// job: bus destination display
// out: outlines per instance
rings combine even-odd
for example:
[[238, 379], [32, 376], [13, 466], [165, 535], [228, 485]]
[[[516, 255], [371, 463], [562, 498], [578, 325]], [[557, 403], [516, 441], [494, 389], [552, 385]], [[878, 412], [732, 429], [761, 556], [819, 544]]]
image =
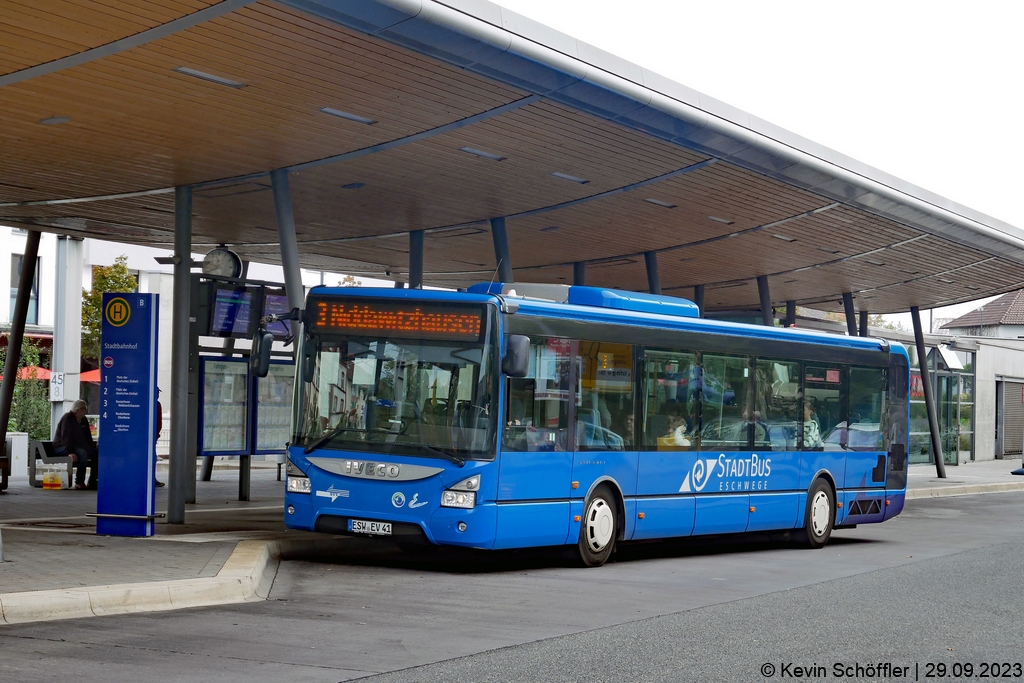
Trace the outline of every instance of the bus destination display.
[[482, 333], [483, 313], [482, 309], [419, 302], [383, 301], [319, 300], [313, 306], [314, 319], [313, 328], [320, 331], [367, 336], [382, 336], [412, 338], [478, 341]]

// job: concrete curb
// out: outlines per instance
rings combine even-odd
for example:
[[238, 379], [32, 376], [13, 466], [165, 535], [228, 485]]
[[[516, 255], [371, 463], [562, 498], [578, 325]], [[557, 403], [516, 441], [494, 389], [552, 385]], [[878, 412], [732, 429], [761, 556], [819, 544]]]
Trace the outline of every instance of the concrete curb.
[[907, 489], [906, 500], [934, 498], [989, 493], [998, 493], [1018, 491], [1024, 491], [1024, 481], [1018, 482], [1003, 482], [997, 483], [953, 485], [915, 489]]
[[86, 587], [0, 594], [0, 625], [191, 608], [264, 600], [269, 596], [282, 557], [319, 552], [328, 552], [337, 548], [344, 539], [326, 537], [321, 539], [296, 539], [265, 541], [239, 541], [216, 577]]

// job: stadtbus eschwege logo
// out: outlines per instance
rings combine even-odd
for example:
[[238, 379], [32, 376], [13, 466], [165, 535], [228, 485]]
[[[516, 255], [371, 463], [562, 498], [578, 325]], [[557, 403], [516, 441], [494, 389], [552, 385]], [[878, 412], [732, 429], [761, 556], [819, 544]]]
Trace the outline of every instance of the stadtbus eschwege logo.
[[105, 311], [105, 316], [108, 323], [115, 327], [120, 327], [127, 323], [130, 317], [130, 306], [126, 299], [121, 297], [117, 297], [108, 301]]

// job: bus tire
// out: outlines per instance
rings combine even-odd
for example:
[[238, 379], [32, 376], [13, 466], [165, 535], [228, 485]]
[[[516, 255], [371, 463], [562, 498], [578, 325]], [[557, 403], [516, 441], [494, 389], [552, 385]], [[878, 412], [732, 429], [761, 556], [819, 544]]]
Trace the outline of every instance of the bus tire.
[[582, 564], [587, 567], [597, 567], [603, 565], [609, 558], [613, 552], [618, 532], [618, 515], [616, 499], [612, 491], [605, 484], [596, 488], [585, 504], [578, 544], [578, 551]]
[[812, 549], [820, 548], [826, 545], [829, 540], [834, 526], [836, 510], [835, 499], [832, 489], [827, 480], [818, 477], [813, 483], [808, 492], [804, 529], [805, 533], [805, 544]]

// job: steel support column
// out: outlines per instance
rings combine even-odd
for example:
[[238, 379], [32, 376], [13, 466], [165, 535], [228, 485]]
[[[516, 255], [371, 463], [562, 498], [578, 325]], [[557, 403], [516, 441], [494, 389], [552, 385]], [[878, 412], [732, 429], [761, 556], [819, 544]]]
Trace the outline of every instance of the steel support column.
[[854, 307], [852, 293], [850, 292], [843, 292], [843, 301], [848, 332], [849, 336], [857, 336], [857, 328], [856, 315]]
[[701, 319], [705, 317], [705, 285], [694, 285], [694, 293], [693, 300], [698, 309], [698, 314]]
[[422, 289], [423, 285], [424, 245], [424, 230], [417, 230], [410, 232], [409, 253], [409, 289]]
[[935, 465], [938, 478], [946, 478], [935, 401], [935, 397], [932, 391], [930, 369], [927, 362], [927, 355], [920, 318], [919, 307], [912, 305], [911, 310], [919, 367], [929, 424], [932, 447], [935, 458]]
[[581, 261], [573, 263], [573, 284], [579, 286], [585, 286], [586, 282], [586, 262]]
[[56, 288], [53, 345], [50, 368], [54, 373], [63, 373], [63, 400], [51, 402], [51, 437], [55, 434], [56, 426], [65, 412], [69, 411], [74, 401], [80, 398], [81, 343], [82, 267], [82, 239], [59, 235], [57, 242]]
[[[284, 278], [289, 307], [303, 309], [305, 296], [300, 269], [294, 216], [287, 169], [278, 169], [271, 172], [271, 178]], [[292, 321], [293, 330], [298, 330], [300, 325], [299, 321]]]
[[492, 218], [490, 222], [496, 262], [497, 266], [497, 279], [502, 282], [507, 283], [513, 282], [513, 275], [506, 229], [505, 220], [504, 216], [497, 218]]
[[652, 294], [661, 295], [661, 286], [657, 252], [653, 251], [649, 251], [644, 253], [649, 291]]
[[786, 312], [785, 327], [794, 327], [796, 324], [796, 304], [794, 300], [790, 300], [786, 302]]
[[173, 344], [171, 350], [171, 404], [168, 491], [168, 522], [172, 524], [184, 524], [185, 505], [190, 493], [189, 477], [195, 478], [194, 468], [189, 472], [188, 442], [189, 374], [189, 344], [184, 341], [189, 339], [190, 327], [192, 208], [192, 189], [186, 185], [175, 189], [175, 214], [172, 319], [172, 336], [180, 343]]
[[868, 311], [864, 310], [859, 310], [859, 336], [864, 337], [868, 337]]
[[761, 311], [762, 321], [764, 325], [774, 327], [774, 318], [767, 275], [757, 276], [757, 282]]
[[[26, 240], [14, 311], [10, 329], [2, 383], [0, 383], [0, 448], [6, 449], [7, 429], [21, 354], [21, 350], [33, 283], [35, 275], [40, 235], [39, 231], [29, 231]], [[9, 459], [12, 454], [6, 454]]]

